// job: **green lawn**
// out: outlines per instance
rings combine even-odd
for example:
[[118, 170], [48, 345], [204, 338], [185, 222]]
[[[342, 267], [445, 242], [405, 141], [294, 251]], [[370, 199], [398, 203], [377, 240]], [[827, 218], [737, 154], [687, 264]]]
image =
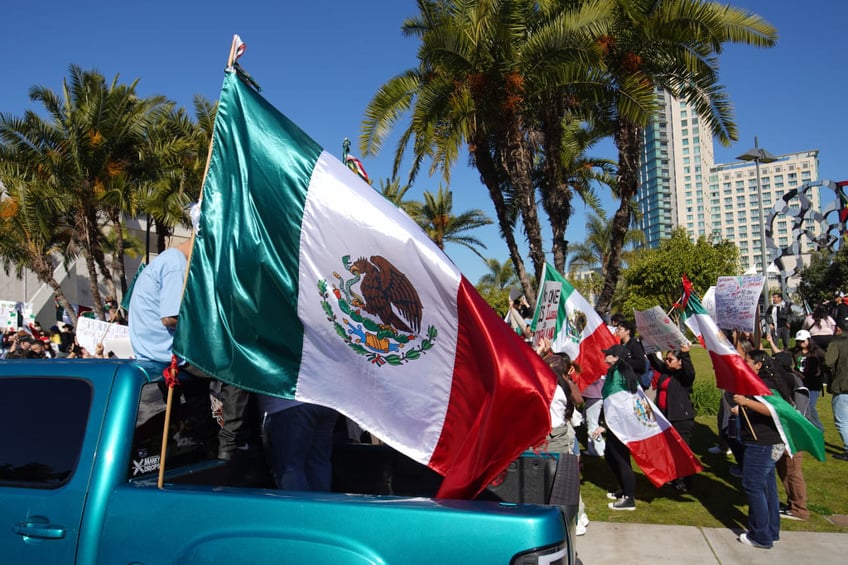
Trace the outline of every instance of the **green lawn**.
[[[707, 449], [717, 442], [716, 417], [711, 415], [697, 417], [691, 448], [701, 461], [705, 470], [694, 478], [693, 487], [686, 495], [678, 496], [668, 487], [658, 489], [651, 484], [634, 463], [637, 476], [636, 496], [637, 506], [636, 512], [618, 512], [608, 509], [605, 491], [619, 488], [603, 458], [584, 456], [581, 492], [590, 519], [599, 521], [688, 525], [745, 529], [747, 513], [746, 497], [741, 490], [741, 480], [730, 475], [727, 468], [734, 461], [732, 456], [708, 454]], [[848, 490], [846, 480], [848, 473], [848, 462], [833, 459], [832, 455], [841, 451], [842, 443], [834, 427], [830, 404], [831, 396], [827, 394], [818, 400], [817, 408], [825, 429], [827, 460], [821, 463], [809, 454], [804, 453], [803, 470], [807, 486], [808, 506], [811, 515], [808, 521], [781, 520], [781, 527], [788, 531], [816, 531], [847, 532], [848, 528], [840, 527], [826, 519], [832, 515], [848, 515]], [[698, 381], [716, 383], [708, 353], [699, 347], [692, 347], [692, 356]], [[581, 445], [585, 446], [585, 427], [581, 427], [578, 434], [581, 439]], [[783, 502], [786, 497], [781, 483], [777, 488]]]

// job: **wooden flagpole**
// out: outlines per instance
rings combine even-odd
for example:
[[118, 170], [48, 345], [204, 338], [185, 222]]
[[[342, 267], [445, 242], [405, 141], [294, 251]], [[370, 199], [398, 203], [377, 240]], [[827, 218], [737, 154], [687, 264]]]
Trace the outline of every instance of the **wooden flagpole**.
[[[176, 364], [172, 361], [172, 366], [165, 370], [170, 372], [168, 391], [166, 405], [163, 434], [160, 455], [158, 483], [158, 488], [163, 488], [166, 462], [168, 435], [170, 423], [170, 419], [173, 403], [173, 390], [176, 383]], [[206, 165], [204, 171], [199, 198], [199, 202], [202, 202], [203, 191], [210, 164], [213, 147], [214, 137], [214, 133], [210, 140]], [[228, 69], [232, 68], [236, 58], [237, 47], [239, 40], [238, 35], [234, 35], [232, 41], [227, 64]], [[188, 261], [190, 265], [191, 255], [193, 251], [193, 243]], [[192, 233], [192, 243], [194, 240], [196, 234]], [[185, 280], [184, 284], [183, 293], [185, 288]]]

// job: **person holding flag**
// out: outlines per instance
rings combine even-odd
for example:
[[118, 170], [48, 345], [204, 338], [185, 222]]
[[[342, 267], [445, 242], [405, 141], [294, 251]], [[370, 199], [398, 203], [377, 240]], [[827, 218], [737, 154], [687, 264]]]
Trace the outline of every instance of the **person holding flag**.
[[[770, 549], [780, 536], [780, 505], [776, 482], [776, 464], [786, 449], [771, 412], [766, 404], [758, 398], [734, 393], [733, 400], [737, 405], [731, 409], [741, 416], [740, 437], [744, 447], [742, 487], [748, 499], [749, 508], [748, 519], [748, 530], [740, 534], [738, 540], [743, 544], [762, 549]], [[791, 394], [786, 385], [776, 374], [771, 360], [764, 351], [756, 349], [746, 353], [745, 361], [752, 370], [756, 372], [766, 385], [777, 391], [787, 402], [791, 402]]]
[[[635, 510], [635, 475], [632, 468], [629, 449], [617, 436], [615, 430], [611, 429], [612, 433], [606, 435], [605, 459], [618, 482], [620, 488], [615, 491], [607, 492], [607, 498], [614, 500], [608, 504], [609, 509], [631, 511]], [[636, 393], [638, 386], [638, 379], [633, 369], [627, 362], [628, 352], [625, 346], [618, 344], [604, 350], [605, 360], [609, 367], [602, 391], [603, 399], [605, 408], [613, 395], [620, 390]], [[604, 410], [601, 412], [601, 423], [591, 434], [595, 439], [609, 429], [604, 417]]]

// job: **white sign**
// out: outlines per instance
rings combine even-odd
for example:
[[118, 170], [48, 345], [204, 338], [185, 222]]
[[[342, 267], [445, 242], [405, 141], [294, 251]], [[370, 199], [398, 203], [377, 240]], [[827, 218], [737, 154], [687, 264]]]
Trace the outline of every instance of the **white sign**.
[[749, 332], [753, 332], [757, 306], [762, 293], [765, 278], [761, 275], [746, 275], [744, 276], [723, 276], [718, 278], [715, 293], [716, 314], [715, 318], [719, 328]]
[[76, 339], [80, 346], [86, 348], [91, 355], [95, 353], [97, 344], [106, 342], [106, 340], [120, 340], [124, 339], [129, 342], [129, 335], [128, 326], [116, 324], [84, 317], [80, 317], [77, 321], [76, 332]]
[[9, 328], [16, 329], [18, 328], [18, 320], [17, 303], [13, 301], [0, 301], [0, 323], [4, 330]]
[[674, 322], [666, 314], [659, 305], [645, 311], [634, 310], [635, 322], [645, 350], [649, 354], [659, 351], [676, 350], [681, 346], [689, 342]]
[[533, 339], [534, 346], [539, 344], [542, 339], [546, 339], [553, 343], [556, 332], [556, 327], [559, 310], [560, 299], [562, 294], [562, 283], [555, 281], [548, 281], [544, 284], [539, 317], [537, 321]]

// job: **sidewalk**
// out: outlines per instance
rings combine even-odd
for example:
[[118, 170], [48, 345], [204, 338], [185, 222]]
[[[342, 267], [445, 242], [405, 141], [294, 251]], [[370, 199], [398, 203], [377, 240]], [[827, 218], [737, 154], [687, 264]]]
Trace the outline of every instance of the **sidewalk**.
[[592, 521], [588, 527], [586, 535], [576, 538], [577, 561], [583, 565], [614, 565], [668, 563], [692, 565], [738, 564], [751, 565], [779, 565], [783, 564], [802, 565], [810, 564], [825, 565], [848, 562], [848, 533], [792, 532], [781, 532], [781, 541], [769, 550], [757, 549], [737, 542], [738, 533], [725, 528], [701, 528], [693, 526], [685, 526], [597, 522]]

